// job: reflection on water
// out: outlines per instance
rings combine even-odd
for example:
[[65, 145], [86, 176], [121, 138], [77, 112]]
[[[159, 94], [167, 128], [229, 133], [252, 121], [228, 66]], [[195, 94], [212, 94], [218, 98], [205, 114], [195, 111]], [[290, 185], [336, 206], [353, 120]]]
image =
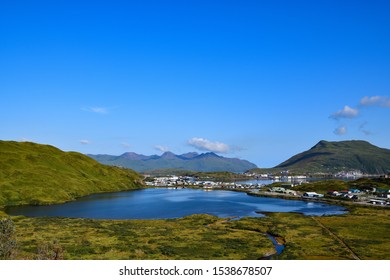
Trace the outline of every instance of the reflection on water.
[[245, 193], [229, 191], [218, 191], [206, 192], [201, 190], [187, 189], [146, 189], [124, 192], [92, 195], [64, 204], [44, 206], [25, 206], [15, 207], [7, 209], [7, 213], [11, 215], [23, 215], [32, 217], [49, 216], [58, 216], [80, 218], [115, 219], [156, 219], [175, 218], [182, 217], [194, 214], [208, 214], [223, 217], [229, 217], [233, 216], [244, 217], [248, 216], [253, 217], [261, 217], [255, 212], [298, 212], [308, 215], [332, 215], [345, 213], [344, 207], [315, 202], [310, 202], [295, 200], [287, 200], [276, 198], [256, 197], [250, 196]]

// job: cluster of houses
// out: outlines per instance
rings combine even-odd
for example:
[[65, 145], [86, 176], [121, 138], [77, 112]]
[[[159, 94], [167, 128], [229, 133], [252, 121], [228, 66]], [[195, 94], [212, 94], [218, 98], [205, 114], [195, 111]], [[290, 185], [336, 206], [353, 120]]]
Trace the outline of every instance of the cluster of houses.
[[334, 177], [349, 178], [358, 178], [363, 177], [364, 174], [359, 170], [351, 170], [349, 171], [342, 171], [335, 174]]
[[[326, 196], [331, 197], [337, 197], [368, 203], [375, 205], [385, 205], [390, 206], [390, 190], [385, 190], [373, 188], [369, 188], [362, 191], [358, 189], [352, 188], [348, 190], [334, 191], [327, 191]], [[313, 191], [309, 192], [300, 193], [292, 189], [294, 185], [292, 184], [283, 184], [282, 186], [274, 187], [270, 187], [266, 190], [269, 192], [296, 196], [300, 196], [303, 198], [316, 199], [325, 197], [325, 195], [320, 193], [314, 192]]]
[[305, 181], [307, 178], [307, 176], [303, 175], [294, 175], [292, 176], [288, 174], [288, 171], [283, 171], [285, 172], [281, 172], [280, 175], [268, 174], [264, 174], [250, 173], [248, 172], [244, 174], [247, 175], [247, 176], [258, 180], [264, 180], [283, 181]]
[[265, 185], [255, 184], [247, 184], [231, 182], [225, 182], [203, 181], [198, 181], [194, 179], [196, 178], [185, 176], [168, 176], [164, 177], [157, 177], [152, 180], [154, 181], [146, 181], [146, 185], [150, 186], [161, 187], [171, 187], [178, 188], [176, 187], [195, 186], [201, 187], [207, 189], [222, 188], [227, 189], [258, 189]]
[[157, 177], [153, 178], [153, 181], [145, 181], [146, 185], [151, 186], [162, 187], [179, 186], [192, 185], [192, 177], [176, 176], [168, 176], [164, 177]]
[[302, 197], [305, 198], [321, 198], [325, 196], [323, 194], [319, 194], [315, 192], [307, 192], [303, 193]]
[[285, 194], [288, 195], [299, 196], [299, 195], [304, 198], [317, 198], [324, 197], [324, 195], [323, 194], [319, 194], [315, 192], [306, 192], [302, 194], [294, 190], [293, 190], [289, 188], [294, 186], [292, 185], [285, 187], [284, 188], [283, 185], [279, 187], [271, 187], [267, 189], [268, 192], [275, 193]]
[[268, 190], [269, 192], [285, 194], [292, 195], [296, 196], [297, 195], [299, 194], [295, 191], [289, 188], [283, 187], [270, 187], [272, 188], [268, 188]]
[[334, 191], [328, 191], [327, 195], [336, 197], [340, 197], [349, 199], [357, 201], [366, 202], [375, 205], [386, 205], [390, 206], [390, 190], [386, 190], [373, 188], [366, 189], [362, 191], [358, 189], [353, 189], [353, 188], [348, 190]]
[[375, 205], [385, 205], [390, 206], [390, 190], [376, 189], [375, 191], [376, 197], [374, 198], [369, 199], [368, 203]]
[[205, 189], [212, 189], [216, 188], [229, 189], [248, 189], [246, 190], [252, 189], [250, 190], [256, 189], [260, 189], [260, 188], [265, 185], [255, 184], [249, 184], [229, 182], [222, 182], [202, 181], [198, 181], [194, 183], [196, 184], [194, 185], [202, 187]]
[[[325, 195], [317, 192], [308, 192], [300, 193], [293, 189], [295, 183], [287, 182], [279, 186], [267, 186], [263, 184], [250, 184], [231, 182], [197, 181], [194, 177], [184, 176], [168, 176], [164, 177], [157, 177], [145, 183], [149, 186], [175, 188], [184, 188], [187, 186], [196, 186], [206, 190], [217, 189], [233, 189], [249, 190], [252, 192], [267, 191], [265, 192], [296, 196], [300, 196], [303, 198], [311, 198], [315, 199], [324, 197]], [[377, 189], [374, 187], [368, 187], [363, 190], [353, 188], [346, 190], [337, 191], [335, 190], [331, 190], [326, 193], [327, 197], [335, 197], [353, 200], [354, 201], [366, 202], [375, 205], [386, 205], [390, 206], [390, 190], [385, 190]]]
[[327, 194], [331, 196], [338, 197], [342, 197], [355, 200], [359, 199], [359, 195], [357, 194], [363, 193], [358, 189], [348, 189], [350, 190], [332, 191], [328, 191]]

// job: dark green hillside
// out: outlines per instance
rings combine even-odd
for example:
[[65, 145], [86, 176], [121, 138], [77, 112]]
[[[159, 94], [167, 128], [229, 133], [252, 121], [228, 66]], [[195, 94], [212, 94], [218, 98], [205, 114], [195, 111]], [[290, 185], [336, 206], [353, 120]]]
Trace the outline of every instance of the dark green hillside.
[[365, 174], [387, 174], [390, 170], [390, 150], [377, 147], [365, 141], [349, 141], [333, 142], [321, 141], [309, 150], [291, 157], [291, 158], [275, 167], [275, 168], [294, 171], [316, 172], [329, 173], [336, 173], [341, 171], [358, 170]]
[[64, 152], [54, 147], [47, 145], [43, 145], [27, 142], [0, 141], [0, 206], [24, 204], [43, 204], [63, 202], [71, 200], [77, 197], [99, 192], [117, 191], [138, 188], [142, 186], [140, 175], [131, 170], [122, 169], [115, 167], [105, 166], [86, 156], [75, 152]]

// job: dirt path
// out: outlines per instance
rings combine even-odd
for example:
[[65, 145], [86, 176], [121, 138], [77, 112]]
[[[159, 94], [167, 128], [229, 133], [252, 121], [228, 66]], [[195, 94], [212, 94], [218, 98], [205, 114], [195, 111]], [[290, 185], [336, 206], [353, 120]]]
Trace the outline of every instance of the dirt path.
[[233, 216], [231, 217], [227, 217], [227, 218], [223, 220], [219, 220], [219, 219], [216, 221], [205, 226], [207, 227], [221, 225], [219, 224], [225, 223], [237, 218], [237, 216]]
[[359, 260], [361, 260], [360, 259], [346, 243], [334, 233], [322, 223], [314, 217], [312, 216], [311, 218], [321, 227], [325, 230], [345, 248], [351, 255], [354, 259]]

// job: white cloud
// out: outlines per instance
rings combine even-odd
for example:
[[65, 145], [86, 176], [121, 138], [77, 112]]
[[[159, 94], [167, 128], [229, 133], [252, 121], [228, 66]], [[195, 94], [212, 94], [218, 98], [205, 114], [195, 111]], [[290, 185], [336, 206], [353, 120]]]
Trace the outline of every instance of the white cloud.
[[108, 114], [108, 112], [109, 112], [107, 108], [101, 107], [87, 107], [82, 109], [85, 111], [99, 114]]
[[374, 96], [370, 97], [366, 96], [360, 100], [360, 105], [365, 106], [373, 106], [386, 107], [390, 107], [390, 97], [386, 96]]
[[227, 153], [232, 149], [227, 144], [219, 142], [213, 142], [203, 138], [199, 138], [195, 137], [191, 139], [188, 142], [189, 145], [194, 147], [199, 150], [203, 151], [207, 151], [221, 153]]
[[381, 100], [381, 96], [374, 96], [370, 97], [366, 96], [364, 97], [360, 100], [360, 104], [364, 106], [369, 106], [374, 105], [380, 101]]
[[336, 112], [331, 115], [330, 117], [334, 119], [338, 120], [342, 118], [355, 118], [359, 113], [360, 112], [356, 109], [350, 107], [346, 105], [343, 109]]
[[367, 123], [369, 122], [365, 121], [359, 125], [359, 129], [364, 129], [364, 127], [365, 127], [369, 124]]
[[160, 145], [155, 145], [154, 148], [159, 151], [164, 152], [165, 152], [169, 151], [169, 147]]
[[346, 126], [342, 126], [338, 127], [338, 128], [334, 130], [334, 134], [339, 135], [339, 136], [343, 135], [347, 133], [347, 129]]
[[123, 142], [122, 141], [121, 146], [125, 149], [127, 149], [131, 147], [131, 145], [129, 143]]
[[[376, 108], [390, 108], [390, 96], [381, 96], [377, 95], [375, 96], [366, 96], [360, 99], [359, 104], [354, 108], [347, 105], [342, 109], [330, 115], [329, 117], [338, 121], [342, 119], [353, 119], [360, 115], [364, 116], [364, 114], [368, 112], [365, 111], [376, 111]], [[367, 122], [365, 122], [360, 125], [359, 130], [361, 132], [368, 136], [373, 134], [371, 130], [365, 129]], [[343, 135], [347, 133], [347, 129], [346, 126], [341, 126], [334, 130], [335, 135]], [[366, 107], [373, 107], [373, 110], [365, 110]]]
[[370, 131], [368, 130], [360, 130], [367, 136], [374, 134]]
[[368, 124], [368, 122], [366, 121], [359, 126], [359, 130], [365, 134], [366, 136], [371, 135], [372, 135], [372, 132], [369, 130], [365, 129], [365, 128]]
[[80, 144], [84, 145], [88, 145], [92, 143], [88, 140], [80, 140]]

